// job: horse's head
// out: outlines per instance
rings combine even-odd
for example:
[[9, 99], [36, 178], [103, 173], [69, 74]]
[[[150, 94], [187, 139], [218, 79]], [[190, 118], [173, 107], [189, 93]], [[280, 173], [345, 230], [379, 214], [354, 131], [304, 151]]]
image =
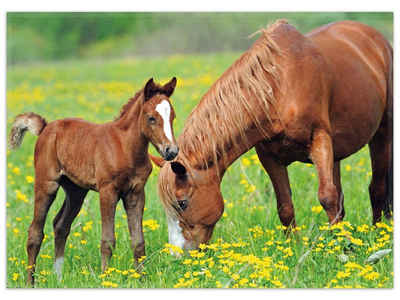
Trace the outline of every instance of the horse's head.
[[142, 132], [156, 148], [165, 160], [171, 160], [175, 158], [179, 150], [174, 137], [172, 124], [175, 117], [175, 113], [169, 99], [174, 91], [176, 84], [176, 78], [174, 77], [167, 83], [163, 87], [155, 83], [152, 78], [147, 82], [143, 90], [144, 96], [144, 103], [142, 110], [140, 121], [141, 130]]
[[215, 225], [222, 215], [224, 208], [224, 204], [220, 189], [220, 180], [212, 169], [202, 170], [188, 170], [182, 162], [176, 161], [169, 163], [157, 158], [152, 157], [153, 161], [161, 167], [158, 183], [159, 193], [167, 214], [169, 237], [169, 243], [180, 247], [184, 249], [193, 249], [198, 247], [200, 243], [207, 243], [211, 238], [213, 230]]

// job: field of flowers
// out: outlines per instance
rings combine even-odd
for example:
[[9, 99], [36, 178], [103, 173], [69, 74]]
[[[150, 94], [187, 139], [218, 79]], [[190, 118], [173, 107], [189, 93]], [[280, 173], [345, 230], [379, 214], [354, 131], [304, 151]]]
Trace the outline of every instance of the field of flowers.
[[[356, 154], [342, 162], [342, 181], [345, 198], [346, 218], [342, 223], [329, 227], [326, 216], [317, 199], [317, 180], [315, 168], [310, 164], [294, 163], [289, 168], [289, 172], [298, 227], [293, 235], [285, 237], [277, 215], [275, 196], [270, 182], [253, 150], [243, 156], [229, 169], [224, 178], [222, 188], [225, 204], [225, 211], [215, 230], [210, 244], [201, 246], [205, 251], [190, 251], [177, 258], [170, 254], [170, 249], [181, 251], [168, 244], [167, 227], [163, 209], [157, 195], [156, 186], [158, 171], [155, 166], [146, 186], [146, 206], [144, 214], [144, 226], [147, 256], [142, 257], [143, 272], [139, 273], [132, 268], [133, 261], [125, 213], [122, 204], [118, 205], [116, 219], [117, 246], [108, 270], [101, 274], [100, 257], [100, 241], [101, 233], [98, 194], [90, 191], [79, 215], [73, 224], [66, 248], [63, 280], [58, 282], [52, 268], [54, 256], [54, 236], [52, 230], [52, 220], [61, 206], [64, 197], [62, 188], [49, 212], [45, 228], [45, 237], [37, 263], [37, 286], [49, 288], [61, 287], [148, 288], [168, 287], [183, 288], [195, 287], [226, 288], [393, 288], [393, 256], [392, 252], [373, 264], [366, 261], [375, 251], [393, 248], [393, 222], [388, 220], [371, 227], [371, 212], [368, 191], [371, 172], [368, 148], [364, 148]], [[165, 58], [122, 59], [90, 62], [76, 61], [9, 67], [7, 75], [7, 134], [14, 116], [22, 112], [33, 111], [42, 115], [49, 121], [72, 116], [99, 123], [111, 120], [117, 115], [122, 105], [151, 77], [164, 83], [173, 76], [178, 77], [178, 85], [172, 99], [176, 111], [175, 134], [179, 135], [185, 119], [203, 94], [239, 54], [238, 53], [189, 56], [173, 56]], [[6, 202], [7, 250], [7, 287], [25, 287], [27, 263], [26, 247], [27, 231], [33, 215], [33, 186], [34, 182], [33, 153], [36, 137], [27, 134], [21, 148], [13, 152], [7, 151], [7, 198]]]

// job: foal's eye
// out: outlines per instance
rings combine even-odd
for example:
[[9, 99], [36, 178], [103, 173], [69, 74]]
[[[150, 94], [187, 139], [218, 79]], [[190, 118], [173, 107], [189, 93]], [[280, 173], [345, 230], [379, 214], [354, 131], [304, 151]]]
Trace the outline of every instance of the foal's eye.
[[151, 115], [148, 119], [149, 124], [155, 124], [156, 123], [156, 119], [152, 116]]
[[178, 202], [177, 200], [178, 204], [182, 211], [186, 209], [188, 204], [188, 201], [186, 200], [178, 200]]

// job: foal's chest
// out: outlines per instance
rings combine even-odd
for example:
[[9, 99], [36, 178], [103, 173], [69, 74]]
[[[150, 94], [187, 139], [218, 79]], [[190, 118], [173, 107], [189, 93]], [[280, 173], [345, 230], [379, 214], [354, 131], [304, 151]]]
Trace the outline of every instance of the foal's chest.
[[130, 190], [134, 192], [138, 192], [142, 190], [143, 190], [148, 178], [151, 173], [152, 169], [152, 166], [150, 162], [149, 163], [141, 166], [137, 166], [124, 174], [126, 174], [126, 177], [122, 184], [123, 188], [125, 191]]

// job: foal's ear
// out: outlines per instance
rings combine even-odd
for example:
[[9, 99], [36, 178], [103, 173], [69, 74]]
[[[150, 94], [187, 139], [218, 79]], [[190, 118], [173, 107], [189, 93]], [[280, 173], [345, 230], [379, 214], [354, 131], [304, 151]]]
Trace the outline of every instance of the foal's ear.
[[155, 93], [157, 91], [157, 87], [154, 82], [153, 78], [150, 78], [147, 82], [144, 88], [144, 95], [145, 101], [149, 100]]
[[174, 173], [179, 177], [182, 177], [186, 175], [186, 169], [184, 165], [178, 162], [171, 162], [171, 168]]
[[169, 97], [172, 95], [176, 86], [177, 81], [176, 77], [173, 77], [170, 81], [163, 86], [163, 90], [164, 90], [166, 96]]
[[159, 167], [163, 167], [166, 161], [163, 158], [151, 155], [152, 154], [148, 154], [150, 158], [154, 163], [155, 164]]

